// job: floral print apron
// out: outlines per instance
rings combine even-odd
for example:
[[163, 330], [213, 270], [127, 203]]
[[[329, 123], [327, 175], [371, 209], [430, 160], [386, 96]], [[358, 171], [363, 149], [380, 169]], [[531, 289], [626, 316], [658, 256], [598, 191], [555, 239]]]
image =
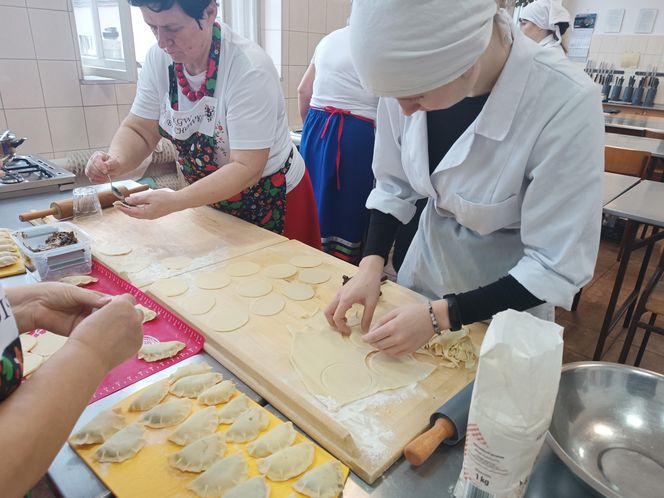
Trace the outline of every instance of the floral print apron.
[[[220, 169], [216, 160], [216, 146], [219, 140], [224, 140], [223, 136], [216, 123], [217, 101], [214, 94], [216, 88], [221, 41], [221, 27], [215, 22], [209, 58], [214, 64], [209, 64], [204, 95], [190, 111], [179, 111], [178, 96], [178, 83], [175, 70], [175, 64], [169, 65], [169, 105], [162, 106], [159, 130], [161, 135], [171, 141], [178, 151], [178, 165], [187, 182], [192, 183]], [[258, 183], [227, 199], [210, 205], [212, 207], [279, 234], [283, 234], [286, 209], [286, 197], [287, 191], [286, 176], [293, 158], [292, 150], [282, 169], [269, 176], [261, 178]]]

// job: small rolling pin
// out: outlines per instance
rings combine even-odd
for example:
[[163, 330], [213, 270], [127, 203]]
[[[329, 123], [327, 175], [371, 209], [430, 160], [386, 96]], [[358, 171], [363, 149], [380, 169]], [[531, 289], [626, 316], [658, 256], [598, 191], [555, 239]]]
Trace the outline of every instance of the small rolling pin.
[[413, 465], [418, 466], [424, 463], [442, 442], [451, 445], [456, 444], [465, 437], [472, 393], [474, 383], [473, 381], [443, 405], [437, 411], [431, 415], [430, 422], [432, 427], [408, 443], [404, 449], [404, 457]]
[[[67, 200], [52, 202], [49, 209], [38, 211], [33, 211], [19, 215], [19, 219], [24, 222], [52, 215], [59, 220], [70, 218], [73, 216], [73, 198]], [[99, 200], [102, 208], [109, 207], [118, 199], [110, 190], [98, 191]], [[118, 186], [119, 190], [126, 196], [149, 189], [149, 185], [141, 185], [131, 189], [124, 186]]]

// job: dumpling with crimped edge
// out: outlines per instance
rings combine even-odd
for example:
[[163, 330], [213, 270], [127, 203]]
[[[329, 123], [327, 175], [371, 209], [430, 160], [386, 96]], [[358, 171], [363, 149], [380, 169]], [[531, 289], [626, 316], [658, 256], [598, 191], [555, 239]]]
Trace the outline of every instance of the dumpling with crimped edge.
[[137, 397], [133, 399], [129, 407], [129, 411], [146, 411], [158, 405], [166, 396], [168, 394], [169, 386], [167, 381], [163, 380], [149, 386], [140, 392]]
[[223, 380], [223, 375], [217, 372], [211, 372], [187, 376], [180, 379], [170, 386], [170, 392], [178, 397], [196, 398], [204, 391]]
[[201, 404], [210, 405], [216, 405], [222, 403], [226, 403], [232, 396], [235, 390], [235, 384], [229, 380], [225, 380], [207, 389], [199, 395], [198, 400]]
[[187, 346], [183, 342], [177, 341], [167, 341], [165, 342], [161, 342], [149, 344], [144, 344], [138, 352], [138, 358], [150, 362], [157, 361], [175, 356], [179, 352]]
[[263, 476], [257, 476], [229, 490], [224, 496], [224, 498], [269, 498], [270, 493], [270, 489]]
[[228, 490], [248, 479], [248, 467], [246, 462], [241, 453], [235, 453], [227, 457], [214, 463], [211, 467], [189, 484], [187, 488], [192, 491], [201, 498], [217, 498], [222, 495]]
[[168, 380], [171, 385], [178, 380], [185, 377], [193, 375], [206, 373], [211, 372], [212, 368], [208, 363], [203, 362], [199, 363], [195, 363], [183, 366], [178, 368], [174, 373], [169, 376]]
[[307, 472], [297, 481], [293, 485], [293, 489], [311, 498], [336, 498], [343, 491], [344, 478], [342, 466], [337, 460], [331, 460]]
[[284, 481], [299, 475], [308, 469], [313, 462], [314, 456], [314, 445], [310, 442], [303, 442], [292, 446], [288, 447], [279, 451], [268, 457], [257, 460], [258, 469], [261, 474], [265, 475], [270, 479], [274, 481]]
[[249, 455], [258, 458], [266, 457], [280, 450], [292, 445], [296, 437], [296, 432], [293, 426], [292, 422], [288, 421], [275, 427], [255, 441], [248, 445], [247, 448]]
[[194, 413], [173, 432], [167, 439], [181, 446], [184, 446], [196, 440], [215, 432], [219, 424], [217, 410], [213, 407], [208, 407]]
[[265, 429], [269, 424], [269, 418], [264, 409], [256, 406], [242, 413], [229, 428], [225, 433], [226, 441], [237, 443], [243, 443], [253, 441], [261, 431]]
[[84, 426], [69, 437], [69, 442], [75, 446], [82, 446], [82, 445], [103, 443], [108, 438], [117, 432], [125, 426], [125, 421], [124, 416], [112, 410], [106, 410], [97, 415]]
[[215, 433], [197, 440], [191, 443], [176, 453], [169, 455], [167, 460], [170, 466], [184, 472], [202, 472], [206, 470], [215, 462], [224, 456], [227, 450], [227, 446], [221, 433]]
[[146, 425], [153, 428], [161, 428], [176, 425], [183, 421], [190, 413], [194, 403], [188, 399], [178, 399], [155, 406], [140, 417], [140, 421]]
[[93, 453], [92, 458], [100, 462], [121, 462], [133, 457], [145, 446], [144, 429], [135, 423], [126, 427], [112, 436], [101, 446]]
[[233, 423], [241, 414], [251, 408], [250, 400], [244, 394], [240, 394], [219, 410], [218, 414], [220, 423], [229, 424]]

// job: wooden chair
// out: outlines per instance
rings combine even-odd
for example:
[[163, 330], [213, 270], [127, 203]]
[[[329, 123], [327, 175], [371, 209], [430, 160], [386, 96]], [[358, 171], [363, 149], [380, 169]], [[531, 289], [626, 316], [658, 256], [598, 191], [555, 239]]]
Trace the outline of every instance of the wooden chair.
[[605, 146], [605, 171], [608, 172], [638, 177], [642, 179], [650, 178], [651, 155], [649, 152], [610, 146]]
[[[631, 320], [630, 324], [618, 362], [622, 363], [626, 362], [637, 328], [643, 328], [645, 332], [634, 363], [635, 366], [639, 366], [646, 348], [649, 339], [652, 332], [664, 335], [664, 327], [655, 325], [659, 315], [664, 315], [664, 266], [664, 251], [661, 251], [659, 262], [650, 280], [643, 290]], [[644, 318], [649, 312], [650, 316], [647, 323]]]
[[609, 133], [613, 133], [632, 136], [645, 137], [645, 130], [641, 129], [636, 129], [626, 128], [608, 125], [605, 125], [605, 131]]

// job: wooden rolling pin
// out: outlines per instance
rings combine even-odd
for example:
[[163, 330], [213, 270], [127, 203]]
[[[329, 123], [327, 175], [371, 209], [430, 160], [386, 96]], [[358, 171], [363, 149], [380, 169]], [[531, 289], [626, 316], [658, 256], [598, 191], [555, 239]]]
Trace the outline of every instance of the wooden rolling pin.
[[[49, 209], [38, 211], [33, 211], [19, 215], [19, 219], [24, 222], [52, 215], [59, 220], [70, 218], [73, 216], [73, 198], [67, 200], [52, 202]], [[113, 202], [118, 200], [109, 189], [98, 192], [99, 200], [102, 208], [108, 207], [112, 206]], [[141, 185], [131, 189], [124, 186], [119, 186], [118, 189], [126, 196], [149, 189], [149, 185]]]

